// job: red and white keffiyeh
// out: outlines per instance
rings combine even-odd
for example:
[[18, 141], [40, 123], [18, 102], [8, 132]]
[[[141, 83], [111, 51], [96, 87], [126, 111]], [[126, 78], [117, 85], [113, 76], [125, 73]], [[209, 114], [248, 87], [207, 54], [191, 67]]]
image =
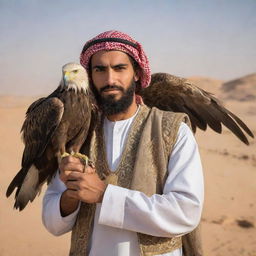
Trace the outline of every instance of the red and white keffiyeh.
[[126, 53], [130, 55], [137, 62], [141, 69], [139, 75], [142, 88], [144, 88], [148, 86], [150, 82], [151, 78], [151, 73], [149, 65], [148, 59], [140, 43], [139, 43], [126, 34], [114, 30], [110, 30], [112, 31], [107, 31], [102, 33], [90, 40], [85, 44], [80, 56], [80, 62], [83, 67], [89, 70], [89, 62], [92, 55], [99, 51], [104, 50], [118, 50]]

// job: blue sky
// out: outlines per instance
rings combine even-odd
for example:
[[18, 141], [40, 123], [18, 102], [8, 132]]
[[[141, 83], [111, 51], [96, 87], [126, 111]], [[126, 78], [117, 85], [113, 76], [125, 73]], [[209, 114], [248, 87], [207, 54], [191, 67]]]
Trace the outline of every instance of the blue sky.
[[79, 61], [79, 55], [84, 43], [89, 39], [101, 32], [112, 29], [120, 30], [129, 34], [142, 44], [149, 58], [153, 72], [166, 72], [183, 77], [196, 76], [203, 76], [225, 80], [233, 79], [256, 72], [256, 0], [250, 0], [136, 0], [112, 0], [104, 1], [74, 0], [70, 1], [64, 0], [0, 0], [0, 29], [1, 33], [0, 48], [0, 94], [32, 95], [39, 94], [48, 94], [58, 85], [61, 75], [61, 67], [66, 63], [72, 61]]

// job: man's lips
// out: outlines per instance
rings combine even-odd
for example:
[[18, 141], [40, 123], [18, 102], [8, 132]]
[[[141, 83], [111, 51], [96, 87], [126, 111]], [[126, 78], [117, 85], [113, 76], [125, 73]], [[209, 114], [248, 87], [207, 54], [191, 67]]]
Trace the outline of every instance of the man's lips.
[[104, 93], [113, 93], [117, 92], [122, 91], [122, 88], [120, 88], [116, 86], [107, 86], [101, 89], [101, 91], [102, 95]]
[[121, 90], [117, 89], [107, 89], [105, 90], [104, 90], [100, 93], [103, 95], [112, 95], [110, 94], [115, 95], [121, 92]]
[[122, 91], [120, 89], [114, 88], [107, 88], [109, 89], [105, 89], [101, 92], [117, 91]]

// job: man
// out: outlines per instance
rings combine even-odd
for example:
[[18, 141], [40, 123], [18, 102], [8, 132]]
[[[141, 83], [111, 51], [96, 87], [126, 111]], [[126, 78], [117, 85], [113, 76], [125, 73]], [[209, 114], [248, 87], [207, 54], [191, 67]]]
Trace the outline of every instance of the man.
[[60, 174], [55, 177], [49, 185], [43, 200], [43, 222], [47, 229], [54, 235], [60, 235], [72, 230], [72, 237], [70, 255], [116, 255], [120, 256], [153, 255], [182, 255], [181, 236], [192, 231], [199, 223], [202, 209], [203, 197], [203, 178], [201, 164], [197, 146], [190, 128], [185, 123], [187, 119], [185, 115], [162, 111], [137, 104], [135, 90], [148, 86], [150, 81], [150, 71], [147, 58], [140, 44], [127, 35], [117, 31], [106, 31], [86, 43], [81, 54], [81, 63], [88, 71], [92, 87], [103, 115], [92, 136], [90, 143], [86, 145], [84, 150], [95, 164], [95, 168], [87, 167], [85, 171], [83, 165], [78, 158], [68, 157], [63, 159], [60, 165]]

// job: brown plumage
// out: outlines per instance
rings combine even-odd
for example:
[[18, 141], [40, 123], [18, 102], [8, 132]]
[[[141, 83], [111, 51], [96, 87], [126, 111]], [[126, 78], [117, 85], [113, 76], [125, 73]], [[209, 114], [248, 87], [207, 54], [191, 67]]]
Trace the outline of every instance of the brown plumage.
[[22, 161], [22, 168], [14, 178], [10, 184], [6, 193], [7, 197], [17, 188], [15, 196], [15, 202], [14, 207], [21, 210], [27, 205], [28, 201], [32, 202], [43, 184], [47, 181], [49, 182], [58, 168], [58, 161], [65, 152], [79, 152], [79, 151], [87, 136], [91, 119], [92, 111], [92, 106], [94, 99], [89, 88], [87, 74], [83, 67], [78, 64], [70, 63], [63, 66], [63, 77], [59, 86], [54, 92], [47, 97], [41, 98], [30, 105], [27, 111], [25, 120], [22, 127], [22, 133], [25, 146]]
[[227, 109], [210, 93], [203, 90], [189, 82], [188, 80], [164, 73], [157, 73], [152, 75], [152, 78], [150, 86], [142, 90], [141, 95], [145, 104], [151, 107], [155, 106], [162, 110], [186, 113], [190, 119], [193, 131], [196, 132], [197, 127], [205, 131], [208, 125], [215, 131], [218, 133], [222, 133], [222, 124], [226, 126], [232, 132], [243, 142], [248, 145], [249, 143], [244, 133], [244, 132], [253, 138], [254, 136], [248, 127], [234, 114]]

